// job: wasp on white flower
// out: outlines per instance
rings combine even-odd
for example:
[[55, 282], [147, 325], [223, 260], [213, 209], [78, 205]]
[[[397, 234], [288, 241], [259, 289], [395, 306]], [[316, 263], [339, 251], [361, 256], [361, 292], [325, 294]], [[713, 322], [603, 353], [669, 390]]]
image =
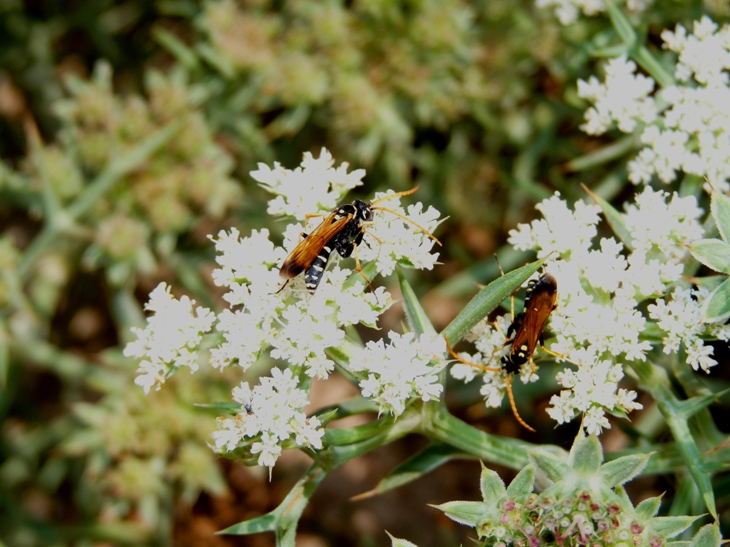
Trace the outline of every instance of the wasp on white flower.
[[[321, 449], [322, 428], [317, 418], [307, 418], [303, 411], [308, 403], [308, 393], [296, 385], [306, 385], [310, 377], [326, 379], [336, 366], [326, 352], [342, 344], [345, 337], [343, 327], [360, 323], [374, 328], [380, 315], [392, 305], [392, 297], [382, 286], [370, 291], [334, 258], [321, 265], [316, 292], [306, 290], [305, 279], [297, 278], [281, 291], [280, 268], [300, 243], [302, 232], [317, 233], [301, 223], [316, 213], [331, 220], [344, 193], [360, 184], [364, 171], [347, 172], [347, 163], [335, 168], [331, 155], [324, 149], [318, 159], [306, 153], [301, 166], [293, 171], [276, 164], [273, 170], [262, 164], [251, 175], [276, 196], [269, 203], [269, 213], [295, 218], [284, 229], [283, 247], [275, 245], [267, 229], [255, 230], [245, 238], [236, 229], [220, 232], [214, 240], [218, 266], [212, 275], [215, 284], [226, 289], [223, 298], [230, 307], [216, 314], [204, 308], [193, 309], [195, 303], [185, 296], [176, 301], [164, 284], [154, 290], [147, 308], [154, 312], [146, 328], [134, 330], [138, 339], [127, 346], [126, 355], [142, 359], [136, 381], [148, 391], [181, 365], [196, 369], [204, 336], [214, 329], [223, 339], [208, 350], [211, 366], [221, 369], [235, 364], [246, 372], [265, 352], [289, 365], [285, 370], [273, 369], [271, 377], [263, 377], [260, 384], [251, 389], [245, 383], [232, 394], [243, 410], [233, 418], [221, 418], [214, 439], [216, 449], [230, 451], [241, 448], [258, 455], [258, 464], [271, 468], [278, 458], [284, 442]], [[435, 239], [430, 233], [439, 225], [439, 211], [416, 204], [404, 209], [398, 199], [413, 192], [394, 193], [378, 194], [368, 206], [371, 216], [366, 222], [346, 215], [331, 236], [340, 236], [336, 242], [324, 241], [338, 251], [358, 242], [360, 262], [373, 262], [373, 271], [389, 275], [397, 263], [407, 267], [432, 268], [439, 255], [431, 252]], [[423, 398], [439, 396], [441, 386], [429, 374], [409, 376], [415, 394]], [[378, 205], [386, 199], [388, 210]], [[405, 342], [398, 346], [405, 353]], [[418, 354], [420, 342], [414, 342]]]

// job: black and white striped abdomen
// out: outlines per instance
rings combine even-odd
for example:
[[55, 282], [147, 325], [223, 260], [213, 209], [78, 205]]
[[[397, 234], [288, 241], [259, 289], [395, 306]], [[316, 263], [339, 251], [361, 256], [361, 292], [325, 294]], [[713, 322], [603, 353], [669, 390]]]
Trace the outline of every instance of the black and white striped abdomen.
[[329, 241], [322, 249], [309, 267], [305, 270], [305, 286], [310, 294], [314, 294], [322, 278], [329, 258], [332, 251]]

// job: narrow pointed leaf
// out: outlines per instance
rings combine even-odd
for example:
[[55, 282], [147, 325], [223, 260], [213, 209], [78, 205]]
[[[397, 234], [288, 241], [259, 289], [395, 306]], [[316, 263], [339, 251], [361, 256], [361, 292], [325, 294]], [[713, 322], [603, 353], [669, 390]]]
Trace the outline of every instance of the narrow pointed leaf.
[[650, 519], [656, 515], [660, 509], [662, 497], [660, 496], [650, 498], [646, 499], [639, 503], [635, 509], [635, 512], [639, 520], [646, 520]]
[[712, 292], [705, 302], [703, 312], [703, 322], [713, 322], [721, 320], [730, 315], [730, 279], [725, 281]]
[[540, 449], [532, 449], [528, 451], [529, 457], [537, 471], [542, 473], [553, 482], [557, 482], [571, 472], [570, 466], [564, 461], [552, 454]]
[[645, 468], [652, 454], [637, 454], [621, 457], [602, 465], [600, 470], [607, 485], [611, 487], [622, 484], [639, 475]]
[[535, 471], [533, 466], [528, 465], [519, 472], [511, 482], [507, 488], [506, 494], [511, 497], [516, 498], [530, 495], [533, 489], [535, 477]]
[[468, 526], [475, 527], [478, 525], [487, 513], [487, 508], [483, 502], [461, 501], [451, 501], [434, 507], [444, 512], [446, 516], [455, 521]]
[[730, 243], [730, 198], [724, 194], [717, 191], [713, 191], [711, 201], [711, 212], [721, 236], [724, 241]]
[[700, 529], [692, 540], [692, 547], [719, 547], [721, 544], [722, 538], [717, 524], [708, 524]]
[[693, 242], [689, 247], [690, 250], [695, 259], [706, 266], [718, 272], [730, 274], [730, 244], [718, 239], [702, 239]]
[[541, 267], [546, 259], [541, 259], [512, 271], [498, 278], [479, 291], [475, 297], [468, 303], [451, 323], [444, 329], [443, 334], [453, 346], [459, 341], [478, 323], [514, 292]]
[[402, 539], [393, 537], [391, 534], [386, 531], [392, 542], [392, 547], [417, 547], [415, 544], [409, 541]]
[[379, 482], [375, 488], [356, 497], [359, 498], [368, 497], [372, 495], [383, 493], [396, 488], [413, 481], [430, 472], [447, 462], [457, 457], [464, 457], [464, 453], [453, 447], [441, 444], [435, 444], [427, 447], [398, 466]]
[[614, 233], [625, 246], [629, 249], [633, 248], [632, 244], [633, 239], [626, 225], [623, 215], [608, 202], [593, 192], [587, 186], [582, 185], [583, 188], [590, 196], [601, 208], [607, 221]]
[[221, 402], [219, 403], [196, 404], [193, 406], [200, 408], [212, 409], [217, 411], [223, 414], [234, 415], [238, 414], [243, 410], [240, 404], [229, 402]]
[[421, 306], [419, 301], [410, 285], [403, 275], [400, 269], [398, 269], [398, 277], [403, 300], [403, 307], [411, 329], [418, 337], [422, 334], [435, 334], [436, 332], [433, 326]]
[[218, 534], [245, 535], [250, 535], [265, 532], [275, 532], [278, 524], [278, 515], [275, 511], [258, 517], [245, 521], [239, 523], [218, 532]]
[[675, 516], [673, 517], [656, 517], [651, 520], [649, 527], [652, 534], [656, 534], [668, 538], [675, 536], [687, 529], [694, 522], [702, 516]]
[[355, 415], [372, 412], [378, 413], [379, 408], [378, 404], [374, 401], [365, 397], [357, 396], [339, 403], [318, 410], [315, 415], [319, 417], [332, 411], [336, 411], [336, 415], [330, 419], [336, 420]]
[[730, 388], [714, 393], [702, 396], [696, 396], [684, 401], [680, 401], [677, 405], [680, 413], [684, 418], [690, 418], [700, 411], [704, 409], [729, 392]]
[[583, 439], [577, 440], [571, 451], [569, 462], [572, 468], [586, 472], [591, 474], [599, 471], [603, 458], [602, 448], [598, 439], [594, 434]]
[[482, 469], [480, 481], [480, 489], [484, 502], [492, 505], [506, 494], [506, 489], [503, 481], [496, 472], [488, 468], [482, 463]]

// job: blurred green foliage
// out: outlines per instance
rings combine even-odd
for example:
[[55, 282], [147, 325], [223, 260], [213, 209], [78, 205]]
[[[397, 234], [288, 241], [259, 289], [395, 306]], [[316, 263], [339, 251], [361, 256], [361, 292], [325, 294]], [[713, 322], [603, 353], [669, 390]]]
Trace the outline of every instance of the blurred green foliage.
[[[297, 165], [303, 152], [326, 146], [337, 160], [368, 169], [368, 191], [423, 185], [418, 196], [452, 217], [444, 239], [446, 266], [417, 288], [424, 292], [469, 265], [471, 272], [449, 295], [471, 291], [472, 281], [498, 272], [473, 258], [488, 260], [515, 223], [526, 218], [533, 203], [559, 189], [568, 199], [581, 195], [580, 180], [609, 200], [624, 189], [624, 165], [609, 154], [599, 161], [575, 161], [597, 154], [617, 137], [589, 138], [578, 131], [584, 106], [575, 94], [575, 81], [595, 72], [596, 55], [617, 40], [607, 18], [583, 19], [566, 29], [530, 1], [390, 0], [319, 1], [144, 0], [39, 1], [0, 0], [0, 486], [0, 540], [9, 545], [172, 544], [175, 505], [195, 503], [200, 491], [218, 495], [226, 489], [212, 453], [206, 447], [213, 425], [210, 413], [191, 407], [194, 402], [229, 399], [228, 382], [200, 372], [147, 397], [132, 383], [133, 369], [120, 355], [130, 326], [141, 323], [141, 300], [163, 278], [211, 307], [216, 304], [211, 282], [212, 247], [206, 236], [234, 224], [243, 232], [266, 225], [262, 196], [246, 175], [259, 162]], [[728, 7], [722, 3], [678, 2], [654, 4], [637, 25], [651, 43], [662, 29], [698, 17], [705, 9], [719, 18]], [[513, 255], [506, 268], [523, 259]]]

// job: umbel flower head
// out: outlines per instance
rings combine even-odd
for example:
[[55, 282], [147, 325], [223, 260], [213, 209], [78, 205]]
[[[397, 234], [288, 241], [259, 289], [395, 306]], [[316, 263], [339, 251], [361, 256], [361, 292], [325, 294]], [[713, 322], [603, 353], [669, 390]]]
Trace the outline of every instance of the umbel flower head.
[[[556, 377], [563, 390], [553, 397], [547, 413], [560, 424], [582, 414], [585, 433], [596, 434], [611, 426], [606, 415], [624, 416], [632, 410], [643, 407], [635, 401], [636, 393], [618, 386], [624, 375], [624, 363], [644, 360], [653, 347], [643, 334], [649, 328], [663, 335], [661, 349], [668, 354], [684, 349], [688, 366], [707, 372], [718, 362], [713, 358], [713, 348], [704, 342], [708, 339], [730, 340], [730, 326], [702, 319], [702, 307], [710, 292], [706, 288], [692, 289], [682, 277], [684, 264], [689, 257], [688, 245], [704, 236], [701, 221], [704, 213], [693, 196], [683, 197], [645, 187], [632, 202], [624, 205], [624, 212], [615, 211], [611, 221], [621, 239], [603, 238], [596, 242], [602, 208], [579, 200], [572, 210], [558, 193], [535, 206], [543, 217], [511, 231], [509, 241], [516, 249], [536, 251], [539, 258], [546, 258], [545, 269], [558, 280], [558, 307], [550, 316], [546, 337], [550, 350], [565, 356], [572, 365], [557, 373]], [[487, 405], [495, 407], [501, 404], [506, 387], [505, 372], [501, 370], [500, 359], [509, 349], [504, 344], [512, 318], [499, 317], [496, 321], [479, 323], [467, 338], [475, 344], [477, 354], [459, 356], [466, 360], [498, 371], [484, 371], [459, 363], [452, 368], [453, 377], [469, 382], [478, 374], [484, 382], [481, 391]], [[535, 381], [541, 371], [526, 364], [519, 373], [523, 382]]]
[[[227, 290], [223, 297], [230, 307], [217, 315], [186, 297], [175, 299], [164, 284], [153, 291], [147, 309], [154, 312], [145, 329], [134, 329], [137, 339], [128, 345], [124, 354], [141, 359], [137, 382], [147, 392], [153, 387], [159, 389], [167, 377], [182, 365], [196, 370], [204, 336], [215, 329], [220, 341], [209, 350], [210, 364], [218, 370], [235, 364], [246, 372], [265, 350], [287, 368], [276, 368], [252, 390], [246, 381], [232, 391], [236, 409], [232, 416], [220, 418], [214, 440], [216, 449], [258, 455], [258, 464], [272, 468], [284, 446], [321, 448], [323, 431], [317, 418], [308, 418], [303, 411], [308, 403], [308, 393], [304, 388], [312, 377], [326, 379], [336, 366], [326, 350], [340, 346], [346, 337], [343, 328], [358, 323], [374, 327], [380, 315], [393, 303], [391, 297], [381, 286], [371, 293], [360, 274], [338, 264], [338, 253], [332, 252], [329, 265], [313, 296], [306, 289], [301, 275], [283, 288], [279, 270], [284, 260], [301, 241], [301, 233], [310, 233], [317, 225], [302, 222], [314, 214], [328, 215], [350, 189], [360, 184], [364, 171], [347, 172], [347, 163], [335, 169], [333, 158], [324, 148], [318, 159], [307, 153], [300, 167], [292, 171], [275, 164], [273, 169], [262, 164], [251, 175], [276, 196], [269, 203], [269, 213], [295, 218], [283, 230], [284, 246], [274, 244], [267, 229], [255, 230], [245, 238], [235, 228], [221, 232], [213, 239], [218, 255], [213, 281]], [[397, 265], [431, 269], [439, 256], [432, 252], [433, 241], [419, 227], [430, 232], [437, 228], [439, 212], [431, 207], [425, 210], [420, 204], [402, 208], [397, 197], [388, 201], [388, 211], [377, 210], [356, 252], [370, 275], [391, 273]], [[439, 344], [391, 335], [392, 344], [385, 354], [407, 358], [398, 374], [378, 368], [379, 364], [364, 355], [356, 371], [364, 377], [363, 390], [380, 402], [381, 409], [398, 413], [407, 399], [438, 397], [441, 385], [434, 384], [436, 377], [429, 364]]]
[[[505, 547], [509, 545], [536, 547], [583, 545], [601, 547], [623, 547], [636, 546], [659, 547], [672, 545], [671, 539], [689, 527], [699, 516], [657, 517], [661, 497], [645, 499], [635, 508], [621, 485], [635, 477], [644, 469], [651, 455], [629, 455], [604, 463], [601, 445], [596, 436], [585, 437], [579, 433], [568, 456], [538, 448], [528, 451], [531, 462], [506, 487], [497, 473], [483, 466], [480, 484], [483, 502], [453, 501], [437, 506], [451, 519], [474, 528], [483, 545]], [[536, 476], [549, 485], [539, 494], [533, 492]]]

